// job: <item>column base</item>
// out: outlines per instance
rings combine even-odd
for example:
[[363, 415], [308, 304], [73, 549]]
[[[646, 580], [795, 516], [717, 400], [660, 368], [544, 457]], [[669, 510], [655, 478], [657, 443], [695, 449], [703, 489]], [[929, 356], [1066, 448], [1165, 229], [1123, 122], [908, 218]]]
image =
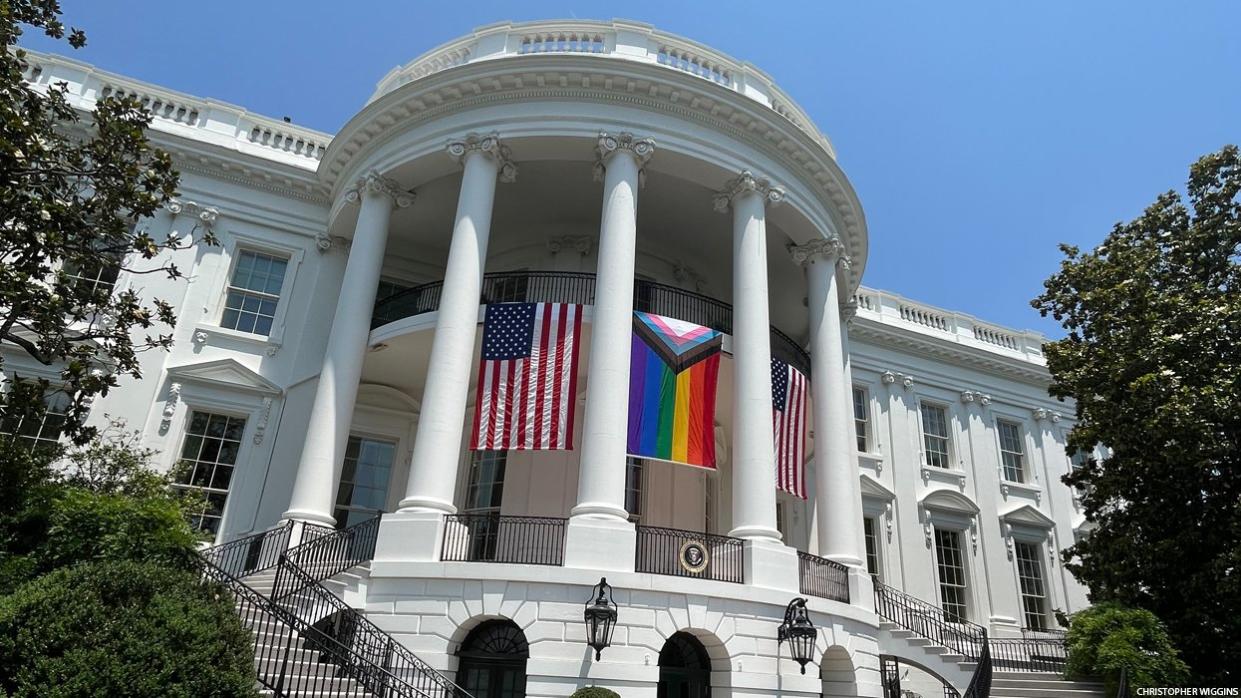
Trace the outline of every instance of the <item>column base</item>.
[[330, 515], [315, 511], [303, 509], [291, 509], [282, 514], [282, 520], [287, 521], [291, 520], [296, 522], [307, 523], [331, 527], [335, 527], [337, 521]]
[[397, 511], [382, 518], [377, 535], [374, 561], [439, 561], [443, 539], [444, 519], [442, 512], [410, 511]]
[[848, 569], [848, 580], [850, 605], [858, 607], [871, 612], [875, 612], [874, 589], [872, 577], [864, 568], [855, 566]]
[[566, 525], [564, 560], [564, 567], [572, 568], [631, 573], [635, 571], [636, 529], [633, 524], [623, 519], [611, 517], [572, 516]]
[[407, 496], [398, 503], [398, 512], [431, 512], [443, 514], [453, 514], [457, 513], [457, 509], [452, 503], [430, 497], [412, 496]]
[[754, 586], [795, 593], [800, 593], [798, 556], [796, 550], [781, 543], [763, 539], [751, 539], [743, 542], [745, 584]]

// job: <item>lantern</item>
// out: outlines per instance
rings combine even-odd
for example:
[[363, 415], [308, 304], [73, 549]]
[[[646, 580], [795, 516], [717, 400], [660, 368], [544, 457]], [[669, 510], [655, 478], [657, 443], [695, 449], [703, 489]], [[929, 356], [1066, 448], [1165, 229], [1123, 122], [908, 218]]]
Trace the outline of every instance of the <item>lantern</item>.
[[805, 598], [798, 597], [793, 599], [787, 606], [783, 623], [778, 627], [778, 643], [789, 642], [792, 657], [799, 663], [803, 676], [806, 672], [806, 666], [812, 659], [818, 632], [808, 616]]
[[594, 587], [592, 594], [593, 598], [586, 603], [584, 614], [584, 618], [587, 628], [587, 641], [590, 647], [594, 649], [596, 654], [596, 660], [600, 659], [602, 649], [610, 646], [617, 616], [617, 607], [612, 598], [612, 587], [606, 582], [606, 578], [601, 578], [600, 582]]

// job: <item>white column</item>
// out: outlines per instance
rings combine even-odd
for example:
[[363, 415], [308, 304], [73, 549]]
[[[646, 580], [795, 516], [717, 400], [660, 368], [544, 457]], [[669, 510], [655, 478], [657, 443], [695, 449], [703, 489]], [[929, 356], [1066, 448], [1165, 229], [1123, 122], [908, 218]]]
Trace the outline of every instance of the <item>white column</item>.
[[851, 381], [846, 373], [845, 340], [842, 329], [840, 296], [837, 284], [836, 266], [844, 259], [844, 244], [835, 236], [792, 248], [793, 259], [807, 268], [812, 379], [811, 390], [814, 404], [813, 419], [815, 449], [818, 538], [820, 552], [823, 556], [852, 567], [863, 568], [864, 551], [860, 486], [851, 428]]
[[391, 210], [394, 205], [403, 208], [413, 203], [414, 194], [401, 191], [396, 183], [371, 171], [347, 195], [347, 199], [361, 204], [308, 425], [307, 433], [297, 470], [289, 507], [283, 518], [334, 526], [333, 508], [369, 336], [371, 317], [385, 250]]
[[624, 497], [633, 295], [635, 273], [637, 193], [642, 179], [642, 167], [654, 153], [654, 141], [623, 132], [614, 136], [601, 132], [596, 148], [596, 179], [602, 179], [604, 189], [583, 428], [579, 465], [578, 496], [566, 535], [566, 566], [608, 570], [633, 571], [635, 530], [627, 520]]
[[471, 375], [474, 365], [474, 346], [477, 333], [480, 295], [485, 264], [497, 177], [502, 181], [513, 181], [517, 175], [508, 150], [496, 134], [472, 134], [448, 144], [448, 154], [462, 164], [464, 169], [427, 372], [406, 492], [397, 513], [384, 519], [377, 542], [376, 559], [430, 560], [438, 557], [442, 514], [455, 512], [454, 498]]
[[783, 545], [777, 526], [775, 458], [772, 418], [770, 327], [767, 271], [765, 207], [783, 202], [784, 190], [745, 170], [714, 197], [716, 210], [723, 212], [731, 207], [733, 218], [733, 331], [732, 338], [734, 383], [732, 471], [732, 494], [733, 528], [729, 535], [744, 539], [746, 583], [795, 591], [798, 587], [796, 551]]

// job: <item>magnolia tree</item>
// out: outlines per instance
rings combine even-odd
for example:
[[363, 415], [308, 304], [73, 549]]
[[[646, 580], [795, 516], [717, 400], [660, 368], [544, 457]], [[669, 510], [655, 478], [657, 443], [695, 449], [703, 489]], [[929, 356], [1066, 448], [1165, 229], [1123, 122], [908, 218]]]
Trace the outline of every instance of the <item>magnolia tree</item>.
[[1162, 195], [1136, 220], [1118, 225], [1094, 251], [1062, 246], [1066, 258], [1032, 305], [1061, 323], [1068, 336], [1045, 347], [1054, 396], [1075, 399], [1078, 422], [1068, 437], [1070, 451], [1089, 454], [1100, 444], [1106, 456], [1088, 461], [1064, 479], [1079, 490], [1090, 533], [1064, 552], [1066, 564], [1091, 590], [1092, 599], [1148, 609], [1163, 620], [1193, 671], [1204, 679], [1234, 685], [1241, 676], [1241, 509], [1241, 199], [1241, 154], [1231, 145], [1191, 166], [1186, 199], [1174, 191]]
[[152, 116], [133, 98], [113, 96], [99, 100], [91, 112], [80, 112], [68, 103], [65, 84], [37, 88], [26, 82], [27, 56], [16, 44], [23, 30], [37, 30], [79, 49], [86, 42], [83, 32], [64, 28], [57, 0], [0, 0], [0, 346], [26, 354], [47, 367], [54, 380], [26, 380], [0, 361], [0, 369], [8, 373], [9, 385], [0, 398], [0, 414], [9, 426], [25, 415], [41, 411], [49, 390], [65, 393], [64, 432], [81, 442], [92, 432], [80, 424], [91, 397], [104, 394], [123, 376], [140, 376], [139, 352], [170, 346], [174, 312], [169, 303], [114, 285], [120, 275], [160, 274], [175, 278], [182, 273], [160, 253], [193, 244], [196, 233], [180, 238], [154, 239], [142, 223], [175, 195], [178, 179], [168, 154], [152, 146], [145, 133]]

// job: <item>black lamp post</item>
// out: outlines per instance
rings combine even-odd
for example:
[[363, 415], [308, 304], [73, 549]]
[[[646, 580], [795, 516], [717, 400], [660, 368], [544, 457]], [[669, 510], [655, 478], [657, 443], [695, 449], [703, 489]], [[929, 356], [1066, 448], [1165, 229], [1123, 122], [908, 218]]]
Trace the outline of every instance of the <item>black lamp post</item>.
[[783, 622], [778, 629], [778, 644], [788, 640], [792, 656], [800, 665], [802, 675], [806, 673], [805, 665], [811, 661], [815, 647], [817, 636], [817, 630], [809, 618], [805, 598], [796, 597], [787, 606]]
[[617, 607], [612, 598], [612, 587], [606, 582], [606, 578], [601, 578], [600, 582], [593, 588], [592, 599], [587, 601], [584, 612], [584, 618], [587, 628], [587, 641], [589, 646], [595, 650], [596, 660], [600, 659], [602, 649], [610, 646], [615, 624], [617, 617]]

